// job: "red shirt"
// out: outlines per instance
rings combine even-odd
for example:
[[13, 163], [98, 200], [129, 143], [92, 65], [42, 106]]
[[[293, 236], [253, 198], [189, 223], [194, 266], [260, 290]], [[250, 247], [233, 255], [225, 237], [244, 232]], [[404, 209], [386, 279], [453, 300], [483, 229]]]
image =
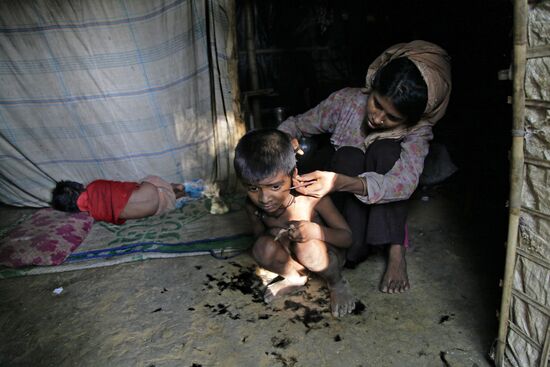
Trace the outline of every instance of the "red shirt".
[[77, 200], [77, 204], [80, 210], [89, 212], [92, 217], [98, 221], [104, 221], [116, 224], [123, 224], [126, 219], [119, 218], [120, 214], [124, 209], [131, 195], [140, 185], [135, 182], [125, 182], [105, 180], [96, 180], [87, 185], [86, 190], [81, 194]]

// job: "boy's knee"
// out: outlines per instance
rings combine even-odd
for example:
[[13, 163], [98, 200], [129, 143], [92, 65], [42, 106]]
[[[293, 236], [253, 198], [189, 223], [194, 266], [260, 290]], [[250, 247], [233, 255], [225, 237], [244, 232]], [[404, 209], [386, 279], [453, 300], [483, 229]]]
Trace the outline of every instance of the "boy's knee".
[[329, 259], [327, 250], [327, 246], [324, 241], [316, 240], [312, 240], [296, 244], [294, 251], [296, 257], [300, 263], [311, 271], [316, 272], [321, 272], [327, 269], [329, 263]]
[[258, 263], [263, 264], [267, 263], [271, 259], [274, 257], [277, 250], [277, 244], [274, 239], [269, 236], [260, 236], [255, 242], [252, 249], [252, 254], [254, 258]]

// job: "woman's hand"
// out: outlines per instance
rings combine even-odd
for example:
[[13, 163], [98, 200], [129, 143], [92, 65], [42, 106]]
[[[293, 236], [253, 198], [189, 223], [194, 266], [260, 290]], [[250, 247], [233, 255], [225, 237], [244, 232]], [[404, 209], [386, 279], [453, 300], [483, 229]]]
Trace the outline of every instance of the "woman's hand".
[[315, 223], [307, 221], [290, 221], [288, 229], [288, 238], [293, 242], [305, 242], [309, 241], [313, 239], [322, 239], [322, 233], [321, 229], [319, 225]]
[[293, 147], [295, 153], [299, 155], [303, 155], [304, 153], [300, 146], [299, 141], [298, 139], [294, 138], [292, 138], [291, 141], [291, 143]]
[[331, 192], [336, 191], [335, 185], [337, 176], [337, 174], [333, 172], [323, 171], [315, 171], [307, 174], [297, 176], [293, 178], [293, 185], [296, 191], [304, 195], [316, 197], [321, 197]]

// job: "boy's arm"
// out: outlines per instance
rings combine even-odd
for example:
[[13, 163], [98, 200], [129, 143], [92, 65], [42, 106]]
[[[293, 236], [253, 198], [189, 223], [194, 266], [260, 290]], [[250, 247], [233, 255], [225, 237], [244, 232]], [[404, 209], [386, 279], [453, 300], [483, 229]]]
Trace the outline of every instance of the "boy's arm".
[[289, 240], [297, 242], [304, 242], [315, 239], [329, 243], [334, 246], [344, 248], [349, 247], [352, 242], [352, 237], [351, 230], [342, 216], [336, 208], [329, 197], [324, 197], [318, 201], [314, 210], [320, 215], [326, 225], [322, 225], [308, 221], [291, 221], [289, 228]]
[[351, 246], [352, 240], [352, 233], [350, 228], [345, 220], [332, 201], [327, 195], [319, 200], [315, 208], [315, 209], [326, 224], [325, 226], [320, 226], [324, 237], [324, 241], [329, 243], [337, 247], [347, 248], [347, 247]]

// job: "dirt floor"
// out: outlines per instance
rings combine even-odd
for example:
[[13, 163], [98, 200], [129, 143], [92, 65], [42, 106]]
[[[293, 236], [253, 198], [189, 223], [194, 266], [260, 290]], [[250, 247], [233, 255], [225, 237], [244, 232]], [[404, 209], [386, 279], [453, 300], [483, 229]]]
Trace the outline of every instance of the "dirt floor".
[[[487, 266], [484, 236], [474, 235], [468, 226], [470, 213], [464, 198], [446, 194], [445, 189], [433, 189], [416, 194], [411, 207], [409, 226], [414, 247], [407, 255], [412, 288], [407, 294], [391, 295], [380, 293], [377, 289], [384, 267], [383, 254], [372, 256], [355, 270], [346, 270], [345, 274], [362, 306], [355, 314], [337, 320], [329, 314], [327, 290], [319, 279], [312, 278], [302, 292], [267, 305], [261, 301], [261, 284], [251, 258], [246, 254], [223, 260], [202, 256], [160, 259], [86, 270], [0, 280], [0, 366], [304, 366], [490, 366], [487, 356], [497, 328], [498, 284]], [[63, 286], [62, 294], [55, 295], [53, 290]]]

